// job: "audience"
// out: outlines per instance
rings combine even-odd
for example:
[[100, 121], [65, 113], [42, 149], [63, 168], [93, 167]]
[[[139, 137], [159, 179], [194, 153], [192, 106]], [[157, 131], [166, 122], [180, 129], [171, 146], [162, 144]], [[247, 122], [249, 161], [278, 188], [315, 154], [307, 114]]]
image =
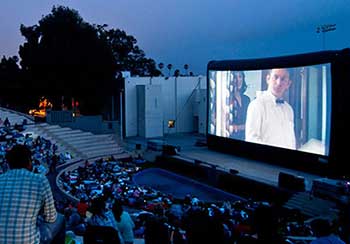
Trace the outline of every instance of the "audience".
[[329, 243], [336, 244], [345, 244], [345, 242], [343, 241], [337, 236], [333, 233], [331, 224], [330, 224], [329, 220], [320, 218], [316, 219], [311, 222], [311, 226], [317, 239], [312, 241], [311, 244], [325, 244]]
[[[11, 228], [21, 229], [17, 222], [17, 226], [10, 226], [11, 221], [6, 221], [5, 225], [0, 225], [0, 243], [4, 243], [2, 238], [14, 238], [19, 243], [34, 243], [40, 238], [41, 243], [48, 243], [51, 238], [62, 242], [65, 230], [70, 240], [85, 234], [88, 226], [109, 226], [117, 230], [120, 242], [128, 244], [133, 243], [135, 238], [143, 238], [146, 243], [168, 243], [177, 244], [202, 243], [291, 243], [285, 236], [295, 236], [316, 237], [311, 243], [322, 243], [326, 240], [336, 243], [345, 243], [337, 236], [338, 230], [333, 230], [331, 226], [315, 221], [310, 225], [305, 222], [301, 213], [281, 213], [268, 203], [249, 200], [232, 202], [204, 202], [189, 193], [182, 199], [176, 199], [172, 196], [146, 186], [137, 186], [132, 180], [132, 175], [142, 170], [138, 161], [119, 161], [112, 156], [106, 159], [102, 158], [90, 163], [87, 159], [83, 166], [71, 171], [66, 171], [59, 177], [58, 182], [62, 189], [80, 201], [75, 202], [64, 200], [53, 203], [51, 190], [48, 185], [45, 175], [51, 172], [55, 173], [57, 165], [65, 163], [71, 156], [68, 152], [58, 154], [57, 145], [40, 136], [34, 138], [29, 134], [22, 134], [18, 126], [12, 127], [0, 127], [0, 189], [7, 189], [4, 184], [11, 176], [16, 178], [16, 187], [12, 187], [11, 191], [21, 195], [18, 199], [30, 199], [36, 194], [29, 196], [17, 188], [27, 182], [26, 177], [33, 177], [32, 183], [38, 181], [43, 182], [35, 187], [45, 189], [39, 191], [44, 193], [42, 216], [32, 205], [31, 209], [35, 212], [37, 220], [34, 224], [35, 228], [30, 230], [24, 237], [17, 233], [15, 237], [9, 234]], [[8, 204], [0, 208], [10, 209], [9, 213], [0, 213], [0, 221], [13, 218], [17, 220], [26, 216], [14, 216], [10, 213], [22, 208], [23, 200], [9, 207], [8, 203], [1, 200], [9, 192], [1, 190], [0, 195], [0, 204]], [[11, 160], [10, 152], [17, 147], [27, 148], [26, 160]], [[348, 232], [344, 228], [347, 224], [345, 220], [339, 231], [343, 239], [348, 237]], [[25, 162], [29, 164], [18, 167], [10, 162]], [[310, 243], [305, 240], [293, 244]], [[61, 215], [56, 212], [65, 213], [65, 218]], [[13, 172], [22, 172], [19, 176]], [[29, 171], [31, 167], [36, 174]]]

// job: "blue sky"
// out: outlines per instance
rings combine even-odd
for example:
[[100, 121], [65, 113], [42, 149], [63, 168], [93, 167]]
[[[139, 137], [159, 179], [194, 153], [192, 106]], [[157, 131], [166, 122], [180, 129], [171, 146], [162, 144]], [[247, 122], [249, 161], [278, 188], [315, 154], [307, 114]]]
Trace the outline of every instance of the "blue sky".
[[41, 17], [50, 13], [53, 5], [63, 5], [77, 10], [84, 20], [93, 24], [106, 24], [112, 28], [119, 28], [134, 36], [138, 41], [139, 46], [145, 51], [147, 56], [165, 64], [172, 63], [174, 68], [182, 70], [185, 63], [189, 64], [190, 70], [197, 74], [205, 74], [207, 64], [210, 60], [255, 58], [277, 56], [316, 51], [322, 50], [322, 34], [316, 34], [316, 27], [325, 24], [337, 24], [337, 31], [325, 33], [325, 43], [326, 49], [339, 49], [350, 47], [350, 0], [344, 0], [209, 0], [151, 0], [65, 0], [61, 1], [39, 0], [24, 1], [20, 0], [1, 0], [0, 5], [1, 12], [0, 19], [0, 55], [10, 56], [18, 55], [19, 45], [25, 42], [19, 31], [20, 23], [27, 26], [37, 24]]

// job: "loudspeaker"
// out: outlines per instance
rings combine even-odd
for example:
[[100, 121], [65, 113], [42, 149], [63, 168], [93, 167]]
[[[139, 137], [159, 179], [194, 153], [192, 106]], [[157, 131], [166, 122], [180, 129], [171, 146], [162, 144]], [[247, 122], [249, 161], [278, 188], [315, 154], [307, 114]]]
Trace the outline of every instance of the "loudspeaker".
[[176, 147], [171, 145], [163, 145], [163, 154], [170, 155], [175, 155], [177, 154], [176, 149]]
[[279, 173], [278, 182], [278, 186], [289, 190], [298, 191], [305, 191], [305, 181], [304, 177], [294, 175], [282, 172]]
[[194, 164], [198, 166], [203, 163], [203, 161], [196, 159], [194, 160]]

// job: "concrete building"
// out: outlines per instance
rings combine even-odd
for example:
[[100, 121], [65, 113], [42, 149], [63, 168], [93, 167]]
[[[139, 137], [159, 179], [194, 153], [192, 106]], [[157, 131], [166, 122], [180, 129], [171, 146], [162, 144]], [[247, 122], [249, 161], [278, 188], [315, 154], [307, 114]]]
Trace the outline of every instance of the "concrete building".
[[165, 134], [198, 132], [204, 134], [206, 129], [206, 77], [203, 76], [187, 77], [125, 77], [124, 103], [122, 116], [124, 121], [124, 129], [126, 137], [139, 136], [147, 138], [161, 137]]

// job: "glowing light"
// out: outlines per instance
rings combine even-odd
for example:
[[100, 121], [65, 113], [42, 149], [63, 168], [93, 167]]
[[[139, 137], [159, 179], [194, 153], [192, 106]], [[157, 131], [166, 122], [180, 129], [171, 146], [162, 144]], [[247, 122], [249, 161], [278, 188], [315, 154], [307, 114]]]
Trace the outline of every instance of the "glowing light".
[[41, 97], [39, 101], [39, 109], [33, 109], [29, 110], [29, 114], [33, 116], [38, 117], [45, 118], [46, 116], [46, 110], [48, 109], [52, 109], [53, 105], [52, 104], [47, 98], [43, 97]]

